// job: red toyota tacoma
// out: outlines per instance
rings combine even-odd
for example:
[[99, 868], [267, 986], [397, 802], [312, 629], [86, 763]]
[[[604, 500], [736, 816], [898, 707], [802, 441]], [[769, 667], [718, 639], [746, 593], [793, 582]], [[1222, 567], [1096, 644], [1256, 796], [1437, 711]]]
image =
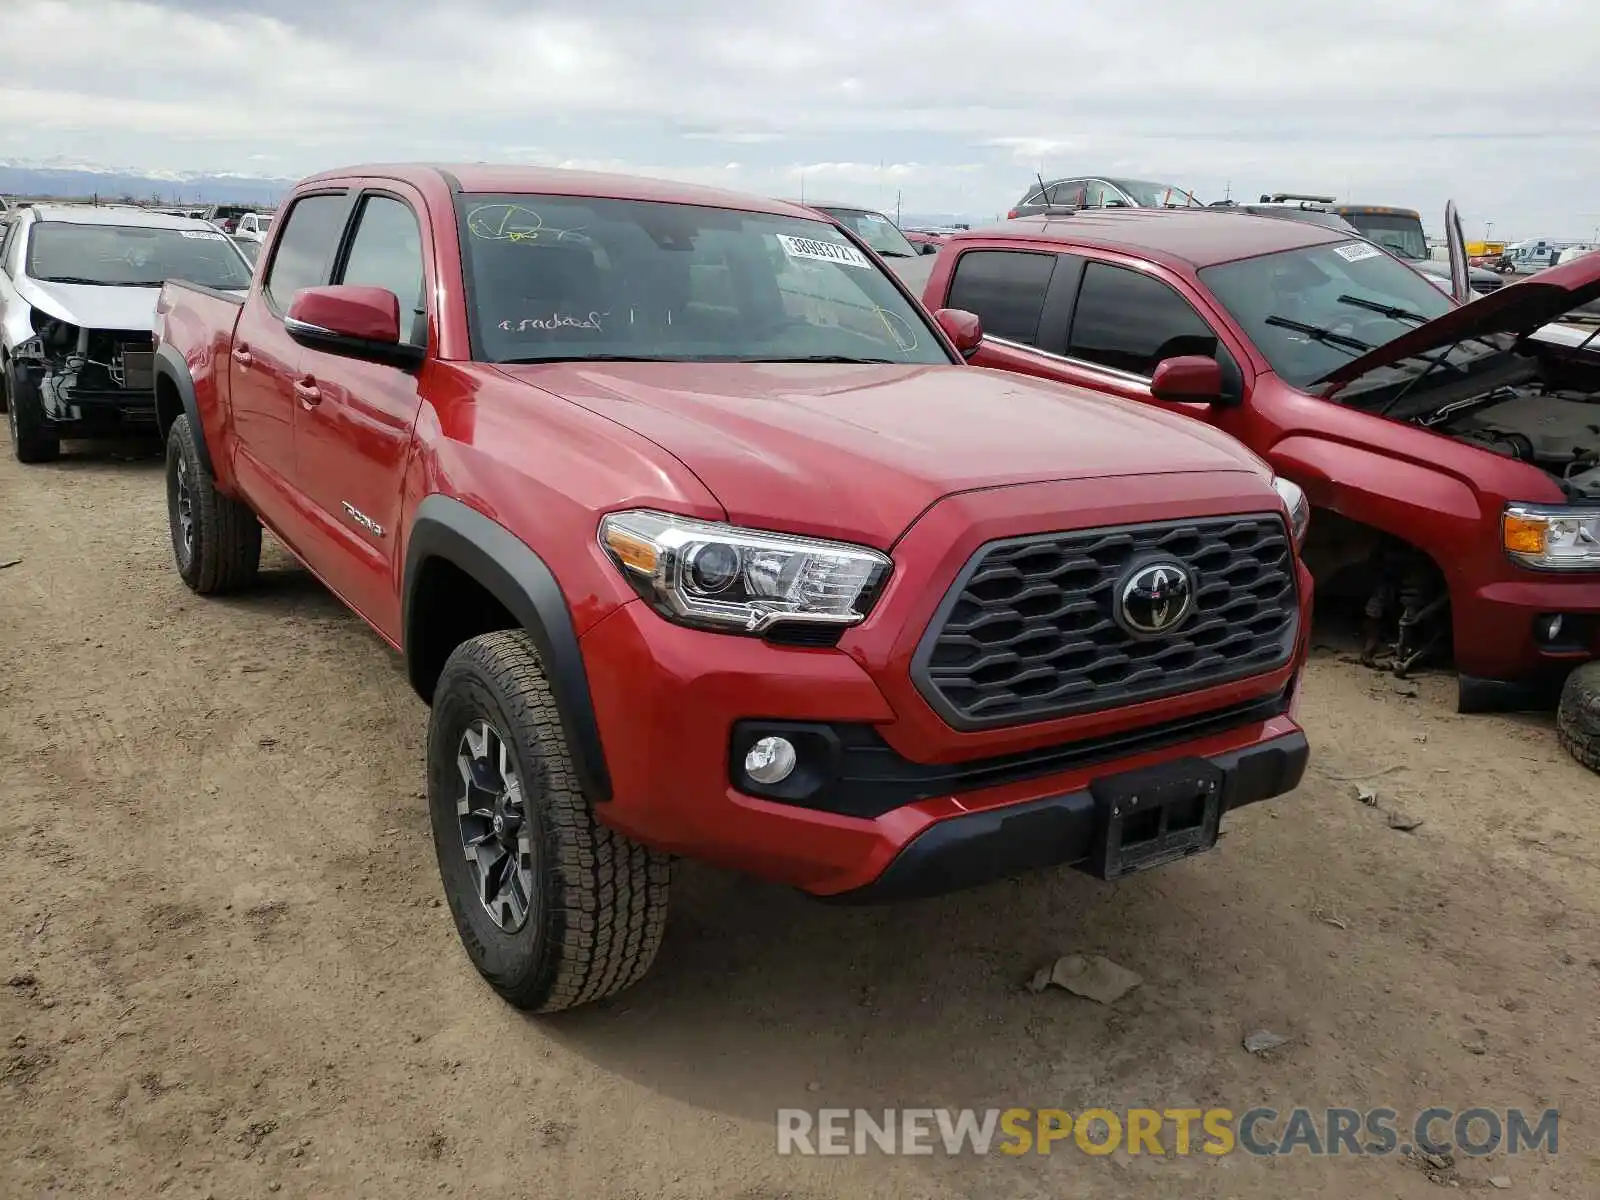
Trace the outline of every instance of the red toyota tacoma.
[[[1306, 492], [1317, 515], [1305, 554], [1323, 600], [1353, 594], [1369, 620], [1368, 657], [1403, 674], [1431, 658], [1456, 664], [1460, 711], [1547, 705], [1571, 668], [1600, 653], [1600, 357], [1574, 344], [1589, 334], [1546, 323], [1600, 293], [1600, 256], [1559, 267], [1461, 306], [1407, 264], [1344, 231], [1223, 210], [1127, 209], [1022, 219], [952, 237], [936, 261], [923, 297], [927, 307], [956, 306], [980, 317], [982, 339], [969, 361], [1188, 413], [1238, 438]], [[1464, 243], [1452, 209], [1451, 254], [1464, 270]]]
[[931, 894], [1040, 866], [1072, 864], [1109, 879], [1211, 847], [1221, 813], [1295, 788], [1309, 751], [1292, 715], [1313, 593], [1296, 549], [1310, 515], [1303, 496], [1232, 439], [1180, 417], [1072, 388], [967, 367], [958, 348], [975, 346], [971, 314], [927, 315], [862, 241], [814, 213], [777, 201], [617, 176], [469, 166], [354, 168], [303, 180], [282, 208], [246, 299], [169, 282], [157, 307], [158, 414], [167, 442], [167, 493], [177, 571], [200, 594], [246, 586], [256, 574], [264, 525], [404, 657], [412, 686], [431, 707], [426, 763], [432, 827], [446, 897], [471, 961], [512, 1004], [548, 1012], [610, 995], [645, 973], [663, 932], [671, 855], [692, 855], [847, 903]]

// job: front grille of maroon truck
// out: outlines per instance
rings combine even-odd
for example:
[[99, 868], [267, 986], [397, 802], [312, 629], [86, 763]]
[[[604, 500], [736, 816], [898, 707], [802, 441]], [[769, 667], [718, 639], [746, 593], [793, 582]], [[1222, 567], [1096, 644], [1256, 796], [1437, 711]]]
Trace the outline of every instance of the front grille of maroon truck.
[[[1298, 598], [1289, 533], [1279, 515], [1266, 513], [1080, 530], [995, 541], [978, 548], [942, 601], [912, 660], [912, 681], [933, 709], [954, 729], [971, 730], [1043, 720], [1167, 697], [1283, 668], [1293, 656], [1298, 631]], [[1117, 615], [1118, 593], [1133, 573], [1162, 562], [1186, 569], [1194, 596], [1191, 614], [1169, 634], [1135, 636]]]

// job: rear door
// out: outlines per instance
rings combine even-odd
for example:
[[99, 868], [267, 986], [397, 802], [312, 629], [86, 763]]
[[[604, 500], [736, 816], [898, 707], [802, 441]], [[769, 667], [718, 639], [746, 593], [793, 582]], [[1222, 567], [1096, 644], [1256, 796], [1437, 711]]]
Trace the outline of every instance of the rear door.
[[[312, 506], [312, 528], [303, 553], [316, 571], [376, 627], [398, 641], [399, 613], [397, 574], [403, 478], [414, 423], [421, 404], [420, 375], [402, 368], [306, 348], [300, 360], [296, 426], [297, 477]], [[433, 251], [422, 196], [396, 182], [363, 191], [356, 205], [354, 225], [333, 272], [333, 282], [386, 288], [399, 298], [402, 342], [427, 348], [436, 333], [428, 299], [433, 293]]]
[[287, 334], [283, 319], [298, 290], [327, 283], [353, 200], [348, 189], [333, 188], [298, 195], [276, 242], [260, 286], [251, 291], [236, 324], [228, 369], [234, 436], [232, 440], [234, 473], [271, 527], [298, 552], [302, 552], [307, 507], [296, 483], [294, 429], [297, 402], [294, 388], [303, 348]]

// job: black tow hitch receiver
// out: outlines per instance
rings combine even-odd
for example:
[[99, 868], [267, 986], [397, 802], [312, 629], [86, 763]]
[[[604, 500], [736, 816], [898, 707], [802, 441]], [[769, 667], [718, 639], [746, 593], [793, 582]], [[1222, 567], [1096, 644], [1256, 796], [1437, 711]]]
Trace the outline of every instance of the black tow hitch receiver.
[[1211, 849], [1217, 840], [1226, 776], [1222, 768], [1202, 758], [1187, 758], [1095, 780], [1089, 789], [1097, 808], [1097, 834], [1091, 856], [1083, 865], [1092, 875], [1111, 880]]

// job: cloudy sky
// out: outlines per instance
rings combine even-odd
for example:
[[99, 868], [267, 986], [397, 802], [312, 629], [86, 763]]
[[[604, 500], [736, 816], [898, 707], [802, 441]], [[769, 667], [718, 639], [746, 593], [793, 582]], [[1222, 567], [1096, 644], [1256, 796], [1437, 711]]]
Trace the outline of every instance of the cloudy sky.
[[1319, 8], [1276, 0], [1071, 0], [1046, 5], [988, 0], [808, 0], [579, 0], [571, 4], [482, 0], [0, 0], [0, 159], [69, 159], [161, 170], [231, 170], [289, 177], [353, 161], [395, 159], [532, 161], [668, 175], [772, 193], [807, 197], [894, 207], [992, 217], [1019, 197], [1033, 173], [1097, 172], [1184, 183], [1205, 199], [1283, 189], [1418, 207], [1435, 230], [1446, 198], [1457, 199], [1470, 238], [1493, 220], [1496, 235], [1594, 236], [1600, 212], [1600, 6], [1578, 0], [1347, 0]]

